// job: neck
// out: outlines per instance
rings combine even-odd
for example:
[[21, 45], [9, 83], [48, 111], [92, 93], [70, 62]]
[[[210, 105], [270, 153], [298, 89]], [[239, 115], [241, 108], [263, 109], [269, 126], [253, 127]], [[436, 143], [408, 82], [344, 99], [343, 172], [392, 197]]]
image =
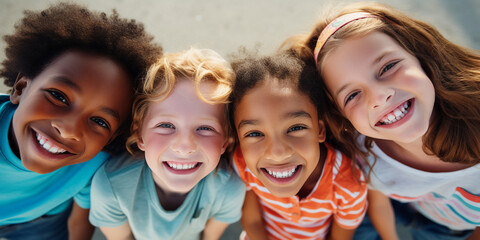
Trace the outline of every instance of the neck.
[[15, 135], [13, 128], [13, 124], [10, 124], [8, 136], [8, 141], [11, 149], [14, 154], [20, 159], [20, 155], [18, 146]]
[[389, 156], [399, 162], [416, 169], [429, 172], [449, 172], [464, 169], [470, 167], [471, 165], [464, 164], [451, 162], [445, 162], [443, 161], [435, 155], [426, 153], [423, 149], [423, 142], [421, 138], [412, 142], [406, 143], [397, 142], [386, 140], [376, 139], [375, 142], [382, 151]]
[[169, 211], [174, 211], [180, 207], [183, 203], [188, 194], [188, 192], [184, 193], [176, 192], [170, 190], [166, 187], [162, 187], [161, 181], [157, 180], [156, 176], [152, 173], [153, 178], [155, 183], [155, 187], [158, 199], [160, 204], [164, 210]]
[[324, 144], [319, 144], [320, 152], [320, 156], [317, 165], [304, 184], [297, 194], [299, 198], [299, 199], [303, 199], [307, 197], [312, 191], [321, 176], [325, 161], [326, 155], [327, 150]]

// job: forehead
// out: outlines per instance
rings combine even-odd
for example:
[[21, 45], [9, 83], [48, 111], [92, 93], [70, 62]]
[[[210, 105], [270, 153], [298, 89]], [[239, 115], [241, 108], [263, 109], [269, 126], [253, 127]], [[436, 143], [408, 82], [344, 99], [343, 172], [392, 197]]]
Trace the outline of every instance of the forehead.
[[89, 107], [101, 105], [119, 111], [123, 110], [127, 111], [130, 107], [129, 103], [133, 97], [133, 87], [129, 77], [123, 68], [118, 64], [109, 58], [97, 55], [76, 51], [68, 51], [59, 56], [50, 64], [33, 80], [33, 84], [40, 85], [45, 88], [56, 88], [64, 92], [74, 100], [81, 100], [84, 102], [90, 101]]
[[353, 78], [362, 71], [373, 68], [374, 64], [378, 62], [384, 54], [396, 52], [406, 52], [395, 40], [386, 34], [378, 32], [373, 32], [363, 36], [350, 38], [344, 40], [335, 48], [330, 51], [324, 58], [322, 62], [321, 75], [325, 78], [327, 85], [335, 82], [345, 77], [345, 75], [352, 75]]
[[[223, 121], [224, 117], [225, 104], [221, 103], [215, 104], [211, 104], [206, 102], [200, 98], [195, 87], [194, 82], [189, 79], [185, 79], [177, 82], [169, 95], [161, 101], [157, 101], [151, 102], [148, 111], [147, 116], [154, 117], [157, 113], [162, 113], [180, 117], [200, 117], [217, 119]], [[215, 90], [216, 84], [209, 84], [205, 82], [200, 83], [199, 91], [202, 93], [207, 93]]]
[[308, 113], [313, 117], [317, 115], [317, 109], [306, 94], [301, 93], [296, 87], [289, 86], [289, 84], [284, 84], [280, 83], [276, 80], [267, 80], [262, 84], [250, 89], [241, 99], [235, 111], [235, 119], [238, 120], [249, 119], [278, 117], [283, 118], [286, 114], [294, 112], [303, 111]]

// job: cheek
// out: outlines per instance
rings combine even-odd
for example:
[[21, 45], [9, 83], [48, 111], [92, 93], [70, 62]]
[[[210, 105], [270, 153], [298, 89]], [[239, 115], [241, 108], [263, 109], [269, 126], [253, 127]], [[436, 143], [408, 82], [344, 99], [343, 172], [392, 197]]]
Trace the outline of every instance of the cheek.
[[215, 162], [216, 160], [217, 164], [219, 160], [222, 153], [222, 148], [224, 141], [223, 137], [216, 137], [211, 139], [205, 140], [200, 140], [199, 143], [200, 143], [202, 148], [207, 155], [211, 161]]
[[261, 146], [257, 144], [253, 145], [252, 144], [240, 143], [240, 145], [244, 159], [245, 163], [246, 163], [247, 167], [253, 171], [254, 170], [258, 168], [256, 166], [258, 162], [258, 159], [262, 157], [263, 155]]

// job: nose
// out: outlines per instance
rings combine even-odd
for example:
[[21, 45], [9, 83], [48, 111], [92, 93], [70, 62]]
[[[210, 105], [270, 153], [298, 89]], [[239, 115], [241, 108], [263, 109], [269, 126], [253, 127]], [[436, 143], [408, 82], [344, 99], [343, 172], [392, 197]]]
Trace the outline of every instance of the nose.
[[70, 117], [65, 117], [61, 119], [54, 120], [51, 124], [52, 126], [62, 138], [67, 139], [71, 139], [77, 141], [81, 140], [82, 130], [82, 124], [81, 117], [79, 116], [72, 116]]
[[369, 105], [373, 108], [377, 108], [383, 105], [389, 101], [394, 95], [395, 94], [395, 90], [390, 87], [384, 86], [373, 86], [375, 87], [370, 86], [370, 97], [369, 101], [370, 101]]
[[267, 148], [265, 152], [265, 157], [276, 161], [282, 161], [286, 159], [287, 159], [293, 155], [293, 150], [291, 146], [283, 139], [276, 137], [278, 138], [271, 138], [268, 142]]
[[194, 136], [190, 133], [178, 133], [177, 138], [171, 146], [171, 149], [175, 152], [183, 156], [187, 156], [195, 152], [197, 147], [194, 140]]

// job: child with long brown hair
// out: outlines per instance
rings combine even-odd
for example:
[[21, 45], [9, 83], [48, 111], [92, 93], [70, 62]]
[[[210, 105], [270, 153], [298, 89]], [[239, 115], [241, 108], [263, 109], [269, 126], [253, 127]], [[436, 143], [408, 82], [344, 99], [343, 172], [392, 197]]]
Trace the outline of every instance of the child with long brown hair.
[[[307, 64], [314, 65], [321, 75], [324, 88], [320, 89], [328, 95], [330, 112], [326, 120], [338, 140], [364, 157], [364, 170], [369, 176], [369, 217], [383, 239], [397, 239], [394, 222], [394, 214], [388, 197], [403, 202], [409, 202], [409, 206], [395, 202], [396, 210], [406, 208], [418, 214], [410, 225], [422, 225], [411, 229], [416, 239], [437, 239], [441, 236], [451, 239], [480, 236], [480, 187], [478, 183], [480, 179], [480, 83], [480, 57], [477, 51], [458, 46], [445, 39], [434, 27], [421, 21], [413, 19], [396, 10], [384, 5], [373, 3], [359, 3], [347, 7], [319, 21], [310, 35], [303, 38], [296, 38], [291, 46]], [[434, 228], [428, 231], [425, 221]]]

